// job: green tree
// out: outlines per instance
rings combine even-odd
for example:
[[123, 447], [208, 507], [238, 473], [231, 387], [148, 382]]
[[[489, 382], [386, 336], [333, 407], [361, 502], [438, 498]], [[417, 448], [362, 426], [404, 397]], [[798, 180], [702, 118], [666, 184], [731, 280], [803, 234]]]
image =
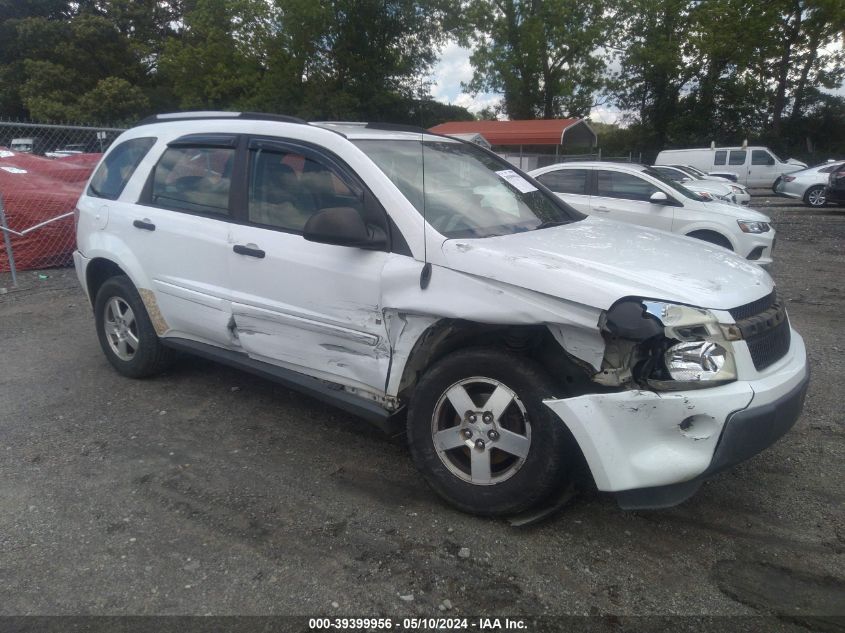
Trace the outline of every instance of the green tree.
[[596, 92], [602, 87], [605, 61], [598, 48], [605, 44], [614, 19], [605, 2], [598, 0], [469, 0], [461, 7], [465, 14], [465, 23], [457, 31], [463, 44], [474, 46], [471, 57], [474, 73], [466, 88], [471, 94], [488, 91], [503, 93], [503, 111], [513, 119], [551, 118], [563, 116], [586, 116], [593, 105]]

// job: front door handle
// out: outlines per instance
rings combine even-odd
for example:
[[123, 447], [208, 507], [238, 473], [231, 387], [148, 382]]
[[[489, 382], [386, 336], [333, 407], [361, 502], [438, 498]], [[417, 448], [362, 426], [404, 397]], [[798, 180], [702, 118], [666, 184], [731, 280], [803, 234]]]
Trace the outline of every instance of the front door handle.
[[150, 231], [155, 231], [156, 226], [146, 218], [142, 220], [133, 220], [133, 226], [139, 229]]
[[265, 257], [265, 251], [258, 248], [254, 245], [242, 245], [238, 244], [233, 246], [233, 250], [236, 254], [243, 255], [260, 259]]
[[599, 206], [595, 209], [598, 211], [604, 212], [608, 212], [611, 210], [607, 207], [601, 206]]

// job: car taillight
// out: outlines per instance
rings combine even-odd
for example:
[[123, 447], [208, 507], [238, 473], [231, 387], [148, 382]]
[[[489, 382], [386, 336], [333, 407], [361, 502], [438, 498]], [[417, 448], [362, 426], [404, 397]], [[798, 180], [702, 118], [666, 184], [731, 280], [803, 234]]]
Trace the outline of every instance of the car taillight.
[[791, 182], [795, 180], [795, 177], [793, 176], [785, 175], [787, 176], [783, 176], [783, 180], [786, 182]]

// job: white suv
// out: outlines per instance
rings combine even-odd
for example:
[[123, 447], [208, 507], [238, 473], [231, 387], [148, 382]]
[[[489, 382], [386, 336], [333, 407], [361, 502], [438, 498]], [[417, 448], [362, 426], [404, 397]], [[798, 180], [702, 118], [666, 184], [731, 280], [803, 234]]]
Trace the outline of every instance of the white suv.
[[793, 331], [767, 272], [722, 248], [656, 231], [582, 215], [488, 150], [456, 139], [395, 127], [358, 124], [310, 124], [290, 118], [232, 113], [194, 113], [153, 117], [121, 135], [104, 157], [79, 202], [77, 272], [92, 302], [98, 336], [106, 357], [122, 375], [141, 378], [163, 370], [177, 349], [249, 370], [328, 401], [390, 429], [404, 421], [413, 458], [433, 488], [456, 507], [479, 514], [513, 514], [546, 502], [569, 484], [576, 465], [585, 461], [599, 490], [615, 492], [624, 508], [674, 505], [691, 495], [706, 477], [760, 451], [785, 433], [799, 417], [809, 376], [803, 340]]
[[554, 192], [569, 205], [586, 214], [596, 215], [692, 237], [724, 247], [759, 265], [771, 265], [775, 234], [769, 217], [755, 210], [717, 201], [707, 200], [683, 185], [662, 175], [654, 168], [641, 165], [601, 162], [572, 162], [552, 165], [532, 171], [531, 175]]

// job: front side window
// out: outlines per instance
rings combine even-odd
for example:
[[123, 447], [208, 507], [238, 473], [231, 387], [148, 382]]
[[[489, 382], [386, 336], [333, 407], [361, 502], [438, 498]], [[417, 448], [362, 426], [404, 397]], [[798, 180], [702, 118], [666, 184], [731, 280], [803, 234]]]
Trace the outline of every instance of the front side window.
[[729, 158], [729, 165], [745, 165], [746, 161], [747, 152], [744, 150], [731, 150]]
[[727, 151], [725, 150], [720, 150], [715, 152], [714, 157], [714, 165], [726, 165]]
[[176, 210], [225, 216], [229, 216], [229, 197], [232, 167], [234, 162], [235, 150], [231, 148], [170, 146], [165, 151], [155, 169], [152, 188], [151, 201], [153, 205]]
[[148, 137], [127, 140], [114, 148], [105, 158], [92, 178], [88, 190], [88, 194], [96, 197], [115, 200], [119, 197], [128, 181], [141, 161], [155, 142], [156, 138]]
[[251, 151], [249, 185], [249, 220], [253, 223], [294, 232], [302, 232], [308, 219], [318, 211], [329, 208], [342, 207], [353, 208], [364, 217], [362, 191], [354, 191], [327, 165], [298, 153], [275, 150], [258, 149]]
[[537, 180], [554, 192], [558, 193], [581, 194], [586, 194], [587, 188], [588, 170], [582, 169], [561, 169], [548, 172], [537, 177]]
[[558, 199], [540, 190], [514, 170], [511, 164], [475, 145], [442, 139], [434, 140], [368, 140], [353, 141], [387, 176], [431, 226], [447, 238], [482, 238], [546, 228], [579, 220], [585, 217]]
[[752, 150], [752, 165], [774, 165], [775, 161], [773, 157], [765, 150]]
[[603, 170], [597, 170], [597, 195], [607, 197], [640, 201], [649, 201], [651, 195], [660, 190], [655, 186], [641, 178], [627, 173]]

